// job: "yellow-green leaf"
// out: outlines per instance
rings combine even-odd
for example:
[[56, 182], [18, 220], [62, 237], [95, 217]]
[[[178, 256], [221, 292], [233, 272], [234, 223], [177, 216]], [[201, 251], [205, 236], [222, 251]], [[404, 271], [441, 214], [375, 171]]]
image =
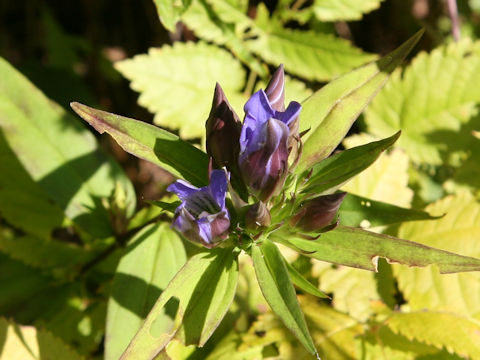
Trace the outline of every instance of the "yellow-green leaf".
[[380, 7], [380, 5], [383, 0], [315, 0], [312, 8], [315, 15], [319, 20], [324, 21], [353, 20], [360, 20], [363, 15]]

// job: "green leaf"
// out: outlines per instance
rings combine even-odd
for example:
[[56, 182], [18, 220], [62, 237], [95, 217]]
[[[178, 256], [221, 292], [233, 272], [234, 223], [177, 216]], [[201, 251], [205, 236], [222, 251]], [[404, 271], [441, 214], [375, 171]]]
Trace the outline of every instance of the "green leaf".
[[403, 335], [410, 340], [416, 340], [426, 344], [432, 345], [440, 349], [445, 348], [456, 353], [464, 358], [479, 359], [480, 357], [479, 337], [480, 331], [480, 324], [478, 320], [471, 319], [455, 314], [440, 312], [420, 311], [422, 312], [402, 313], [395, 313], [386, 320], [386, 324], [394, 333]]
[[[370, 199], [409, 208], [413, 197], [413, 191], [408, 187], [409, 181], [409, 159], [405, 152], [397, 148], [393, 148], [387, 152], [383, 152], [375, 162], [364, 171], [341, 187], [341, 190]], [[344, 146], [349, 148], [367, 143], [375, 139], [366, 134], [357, 134], [346, 138], [343, 142]]]
[[[74, 118], [57, 105], [49, 100], [23, 76], [4, 60], [0, 60], [0, 135], [0, 150], [9, 148], [7, 157], [0, 160], [0, 172], [9, 179], [1, 181], [1, 185], [8, 184], [12, 186], [12, 192], [19, 188], [15, 183], [16, 178], [38, 197], [41, 203], [35, 206], [36, 209], [52, 210], [55, 218], [43, 216], [48, 219], [49, 227], [59, 223], [59, 210], [44, 205], [47, 198], [63, 210], [66, 216], [95, 237], [107, 237], [113, 233], [108, 213], [101, 205], [99, 199], [110, 196], [118, 181], [127, 193], [128, 214], [132, 214], [135, 207], [135, 195], [132, 185], [119, 166], [100, 151], [94, 137]], [[21, 213], [18, 206], [30, 204], [31, 201], [15, 201], [14, 207], [6, 210], [12, 215]], [[37, 235], [48, 231], [43, 227], [42, 231], [34, 231]], [[14, 163], [14, 171], [6, 166]], [[39, 222], [40, 216], [36, 215], [34, 220]], [[17, 160], [11, 159], [12, 153], [16, 156]], [[2, 193], [10, 189], [2, 189]], [[39, 189], [44, 192], [41, 196]], [[38, 184], [33, 186], [32, 181]]]
[[143, 122], [102, 111], [94, 109], [82, 104], [76, 103], [70, 104], [76, 113], [92, 126], [100, 133], [106, 132], [112, 136], [124, 150], [140, 158], [151, 162], [165, 169], [174, 175], [184, 179], [198, 186], [205, 186], [208, 182], [207, 176], [208, 160], [207, 155], [192, 145], [183, 141], [177, 136], [159, 128]]
[[470, 133], [464, 126], [477, 112], [476, 105], [480, 100], [480, 43], [466, 39], [462, 41], [437, 48], [430, 54], [423, 52], [418, 55], [404, 72], [398, 71], [393, 74], [390, 82], [372, 103], [365, 113], [365, 120], [371, 133], [382, 137], [399, 128], [402, 128], [403, 135], [398, 144], [401, 148], [405, 149], [413, 161], [439, 165], [442, 161], [443, 155], [469, 143]]
[[[331, 154], [343, 138], [362, 111], [388, 79], [389, 75], [402, 61], [422, 36], [424, 31], [420, 31], [391, 53], [379, 60], [357, 69], [334, 80], [322, 88], [302, 104], [303, 108], [300, 118], [300, 131], [311, 129], [303, 138], [304, 143], [303, 154], [296, 171], [298, 173], [302, 173], [316, 163]], [[399, 130], [395, 129], [388, 135]]]
[[433, 216], [424, 211], [408, 209], [358, 196], [351, 194], [347, 194], [340, 207], [338, 215], [342, 225], [354, 227], [372, 227], [389, 225], [408, 221], [437, 219], [439, 216]]
[[[399, 236], [408, 238], [425, 245], [435, 247], [469, 256], [480, 257], [480, 204], [468, 193], [462, 193], [456, 196], [449, 196], [427, 207], [426, 210], [434, 214], [447, 214], [439, 220], [424, 222], [412, 222], [401, 225], [398, 232]], [[398, 282], [399, 287], [412, 310], [428, 309], [442, 311], [454, 312], [480, 318], [480, 273], [474, 273], [439, 275], [435, 267], [424, 269], [408, 269], [394, 266], [393, 270]]]
[[5, 359], [20, 359], [24, 360], [51, 359], [58, 359], [79, 360], [84, 359], [72, 349], [50, 333], [43, 330], [38, 330], [32, 326], [21, 326], [6, 320], [0, 317], [0, 338], [1, 342], [0, 349], [0, 358]]
[[141, 93], [139, 99], [139, 104], [145, 107], [155, 115], [154, 122], [161, 126], [179, 130], [182, 138], [205, 137], [205, 122], [209, 114], [213, 98], [215, 83], [219, 82], [232, 105], [243, 105], [243, 96], [239, 93], [244, 84], [245, 73], [240, 64], [230, 53], [218, 47], [201, 42], [197, 43], [187, 43], [177, 42], [172, 46], [166, 45], [161, 48], [151, 48], [148, 54], [138, 55], [131, 59], [115, 63], [115, 67], [130, 81], [132, 89]]
[[105, 243], [89, 248], [83, 248], [75, 244], [54, 240], [49, 240], [30, 235], [26, 235], [17, 237], [0, 235], [0, 251], [8, 255], [13, 259], [18, 260], [25, 264], [35, 268], [46, 269], [54, 269], [62, 268], [71, 271], [78, 270], [80, 266], [94, 259], [102, 251], [109, 245]]
[[237, 24], [242, 23], [249, 23], [254, 22], [246, 15], [248, 10], [248, 1], [244, 0], [206, 0], [212, 6], [215, 11], [224, 22]]
[[376, 271], [378, 258], [385, 258], [389, 261], [411, 266], [420, 267], [434, 264], [438, 266], [441, 273], [450, 273], [480, 270], [480, 259], [458, 255], [450, 252], [429, 247], [418, 243], [389, 236], [370, 232], [360, 229], [340, 226], [332, 230], [322, 234], [318, 240], [306, 240], [293, 233], [285, 233], [279, 236], [280, 230], [272, 234], [272, 238], [287, 246], [302, 250], [306, 255], [320, 260], [367, 270]]
[[288, 29], [269, 17], [268, 11], [264, 5], [260, 4], [257, 9], [256, 27], [251, 30], [256, 38], [246, 41], [248, 48], [269, 63], [277, 66], [283, 63], [287, 72], [310, 80], [325, 81], [372, 60], [374, 56], [363, 52], [357, 48], [353, 47], [348, 41], [340, 39], [328, 34], [318, 33], [311, 31], [303, 31]]
[[187, 9], [191, 2], [191, 0], [153, 0], [156, 6], [159, 18], [165, 28], [171, 32], [175, 32], [175, 28], [176, 22], [180, 20], [180, 15]]
[[258, 282], [265, 298], [274, 312], [278, 315], [285, 325], [299, 340], [311, 354], [316, 354], [317, 351], [307, 327], [302, 311], [300, 307], [283, 258], [275, 244], [265, 239], [260, 246], [252, 246], [252, 256], [257, 277]]
[[293, 284], [294, 284], [299, 288], [309, 294], [322, 298], [328, 298], [330, 297], [318, 289], [306, 279], [302, 275], [302, 274], [295, 269], [288, 261], [285, 261], [286, 266], [290, 277]]
[[341, 185], [368, 167], [379, 157], [382, 152], [392, 145], [400, 135], [398, 131], [396, 134], [388, 138], [361, 146], [346, 150], [331, 156], [314, 165], [312, 169], [308, 172], [309, 179], [305, 186], [301, 191], [304, 193], [316, 193], [314, 194], [332, 193], [338, 189]]
[[126, 253], [118, 265], [113, 284], [108, 306], [105, 348], [105, 359], [118, 359], [126, 348], [165, 287], [187, 260], [182, 240], [166, 223], [159, 223], [146, 226], [131, 239], [126, 249]]
[[[152, 359], [161, 352], [174, 336], [178, 336], [188, 344], [193, 343], [202, 346], [209, 338], [224, 316], [229, 307], [234, 295], [238, 277], [238, 265], [235, 252], [231, 248], [227, 249], [218, 249], [200, 253], [190, 258], [183, 268], [178, 272], [161, 295], [146, 318], [143, 324], [120, 359]], [[167, 317], [163, 309], [167, 309]]]
[[356, 20], [360, 20], [364, 14], [372, 11], [380, 7], [380, 3], [384, 0], [315, 0], [315, 1], [312, 7], [315, 15], [320, 21]]

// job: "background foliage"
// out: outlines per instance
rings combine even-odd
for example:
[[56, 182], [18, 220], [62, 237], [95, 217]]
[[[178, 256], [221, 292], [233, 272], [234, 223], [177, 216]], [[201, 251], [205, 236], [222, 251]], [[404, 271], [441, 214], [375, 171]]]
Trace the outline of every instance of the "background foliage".
[[[283, 62], [287, 75], [287, 100], [304, 100], [328, 81], [397, 47], [421, 26], [427, 32], [402, 68], [398, 68], [345, 138], [342, 148], [350, 148], [403, 131], [394, 148], [341, 189], [359, 196], [412, 209], [424, 209], [440, 218], [379, 227], [366, 217], [359, 220], [360, 226], [468, 256], [480, 257], [480, 121], [478, 110], [480, 87], [480, 7], [477, 0], [459, 2], [461, 39], [454, 42], [446, 1], [360, 0], [268, 1], [223, 0], [62, 2], [37, 0], [30, 2], [4, 2], [0, 7], [0, 265], [0, 359], [117, 359], [173, 275], [198, 249], [182, 239], [161, 220], [170, 220], [166, 213], [144, 201], [161, 199], [173, 176], [154, 165], [125, 154], [108, 136], [96, 137], [67, 107], [74, 100], [162, 126], [200, 147], [216, 81], [220, 82], [237, 113], [252, 91], [264, 85], [275, 66]], [[436, 266], [418, 269], [380, 261], [378, 273], [329, 264], [281, 249], [294, 268], [332, 298], [319, 300], [297, 288], [297, 293], [314, 342], [323, 359], [480, 359], [480, 274], [474, 273], [439, 275]], [[183, 345], [175, 339], [162, 355], [177, 359], [205, 359], [312, 358], [271, 312], [259, 291], [250, 259], [241, 257], [237, 292], [228, 314], [203, 349]], [[197, 262], [208, 274], [208, 260], [199, 255]], [[228, 279], [216, 274], [225, 292], [229, 292]]]

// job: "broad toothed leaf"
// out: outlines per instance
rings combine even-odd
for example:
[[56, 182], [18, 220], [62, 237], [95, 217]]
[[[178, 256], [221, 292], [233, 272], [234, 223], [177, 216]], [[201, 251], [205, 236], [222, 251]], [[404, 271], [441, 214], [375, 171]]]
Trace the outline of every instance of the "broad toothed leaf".
[[[352, 125], [365, 107], [383, 86], [391, 73], [402, 61], [422, 36], [424, 31], [420, 31], [391, 53], [379, 60], [359, 68], [334, 80], [322, 88], [304, 102], [300, 121], [300, 132], [310, 129], [303, 138], [304, 143], [303, 154], [296, 171], [300, 174], [307, 170], [314, 164], [330, 155], [345, 136]], [[394, 129], [390, 134], [399, 129]]]
[[319, 20], [324, 21], [353, 20], [360, 20], [363, 15], [380, 7], [380, 5], [383, 0], [315, 0], [312, 7], [315, 15]]
[[99, 133], [107, 133], [111, 135], [124, 150], [140, 158], [151, 162], [165, 169], [174, 175], [183, 178], [195, 185], [200, 186], [204, 185], [208, 183], [207, 175], [208, 161], [207, 155], [187, 142], [182, 141], [179, 137], [164, 130], [147, 123], [95, 109], [79, 103], [74, 102], [70, 105], [76, 113], [96, 129]]
[[186, 11], [192, 0], [154, 0], [160, 20], [167, 30], [175, 33], [175, 28], [176, 22], [180, 20], [180, 15]]

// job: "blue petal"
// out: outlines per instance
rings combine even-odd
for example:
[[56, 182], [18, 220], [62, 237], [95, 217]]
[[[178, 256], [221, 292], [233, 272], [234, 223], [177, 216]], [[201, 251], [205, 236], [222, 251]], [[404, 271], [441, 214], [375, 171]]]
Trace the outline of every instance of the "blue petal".
[[298, 102], [293, 101], [291, 102], [290, 102], [285, 112], [281, 112], [277, 111], [274, 117], [280, 120], [287, 125], [288, 125], [298, 117], [302, 107], [301, 106]]
[[249, 115], [258, 122], [257, 125], [261, 125], [262, 124], [275, 115], [275, 111], [271, 107], [267, 96], [263, 90], [259, 90], [251, 96], [249, 100], [245, 103], [244, 109], [245, 113]]
[[199, 191], [200, 190], [196, 187], [183, 180], [177, 180], [168, 187], [167, 190], [168, 192], [172, 192], [176, 194], [182, 201], [185, 201], [188, 197], [189, 196]]
[[206, 218], [199, 219], [197, 222], [199, 230], [199, 235], [203, 241], [203, 242], [207, 244], [211, 244], [212, 242], [212, 237], [210, 221], [205, 217]]
[[216, 169], [211, 172], [209, 189], [212, 196], [215, 200], [219, 206], [221, 210], [225, 210], [225, 202], [226, 194], [228, 187], [228, 183], [227, 174], [224, 170]]

